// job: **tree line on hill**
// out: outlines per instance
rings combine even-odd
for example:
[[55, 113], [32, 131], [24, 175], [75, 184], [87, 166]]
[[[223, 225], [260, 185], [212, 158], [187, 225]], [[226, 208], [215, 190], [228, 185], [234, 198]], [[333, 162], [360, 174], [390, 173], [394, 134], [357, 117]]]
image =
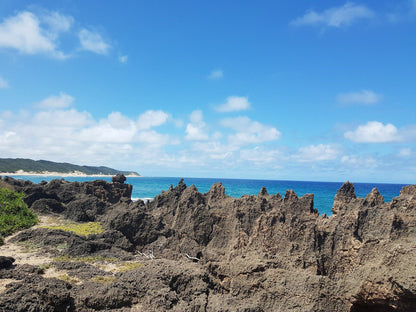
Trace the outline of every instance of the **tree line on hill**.
[[81, 166], [68, 163], [59, 163], [50, 161], [42, 160], [37, 160], [17, 158], [18, 159], [4, 158], [0, 158], [0, 172], [7, 173], [15, 173], [22, 169], [25, 172], [32, 172], [36, 173], [51, 172], [64, 173], [68, 174], [76, 172], [80, 172], [87, 175], [114, 175], [118, 174], [131, 175], [135, 175], [139, 176], [139, 174], [135, 172], [131, 171], [123, 171], [103, 166]]

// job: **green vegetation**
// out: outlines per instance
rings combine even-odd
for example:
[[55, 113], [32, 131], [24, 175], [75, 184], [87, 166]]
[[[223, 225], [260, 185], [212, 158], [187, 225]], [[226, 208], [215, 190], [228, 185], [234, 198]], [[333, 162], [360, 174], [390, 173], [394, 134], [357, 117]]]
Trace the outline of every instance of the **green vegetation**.
[[53, 260], [59, 262], [80, 262], [91, 263], [103, 261], [106, 262], [116, 262], [119, 260], [115, 258], [109, 258], [101, 256], [95, 256], [79, 257], [75, 257], [67, 255], [64, 256], [59, 256], [54, 258]]
[[18, 193], [8, 189], [2, 188], [0, 190], [0, 236], [6, 236], [11, 234], [17, 231], [28, 228], [38, 223], [38, 219], [37, 215], [30, 211], [24, 200], [25, 195], [22, 193]]
[[98, 222], [78, 223], [70, 222], [72, 223], [67, 223], [59, 225], [47, 225], [39, 227], [41, 228], [46, 228], [52, 230], [61, 230], [74, 233], [81, 236], [87, 236], [93, 234], [100, 234], [104, 231], [100, 223]]
[[81, 166], [68, 163], [59, 163], [43, 160], [36, 161], [29, 159], [0, 159], [0, 172], [10, 173], [14, 173], [20, 170], [27, 172], [33, 172], [37, 173], [48, 172], [54, 172], [70, 174], [70, 173], [79, 172], [83, 173], [87, 175], [95, 175], [99, 174], [106, 175], [114, 175], [118, 174], [131, 175], [135, 175], [139, 176], [139, 174], [135, 172], [129, 171], [122, 171], [102, 166], [98, 167], [90, 166]]
[[116, 281], [116, 278], [113, 276], [95, 276], [90, 280], [97, 283], [106, 284], [112, 283]]

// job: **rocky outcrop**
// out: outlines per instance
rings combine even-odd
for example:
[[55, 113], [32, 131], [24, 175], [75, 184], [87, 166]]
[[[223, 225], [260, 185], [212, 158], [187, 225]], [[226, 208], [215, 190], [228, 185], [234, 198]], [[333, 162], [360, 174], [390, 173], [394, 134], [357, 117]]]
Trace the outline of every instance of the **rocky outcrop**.
[[39, 184], [35, 184], [29, 181], [17, 180], [6, 176], [2, 181], [12, 186], [16, 191], [26, 193], [25, 201], [32, 210], [41, 213], [53, 212], [62, 213], [69, 219], [76, 221], [94, 221], [98, 216], [103, 215], [110, 206], [122, 202], [131, 202], [132, 186], [123, 182], [127, 179], [122, 175], [118, 175], [113, 178], [114, 182], [110, 183], [103, 180], [98, 180], [90, 182], [70, 182], [56, 179], [49, 182], [43, 182]]
[[0, 256], [0, 269], [3, 269], [8, 268], [12, 266], [15, 260], [14, 258], [10, 257]]
[[[123, 177], [118, 176], [110, 183], [99, 181], [80, 183], [57, 180], [39, 185], [7, 178], [3, 180], [28, 194], [27, 201], [31, 208], [43, 213], [58, 213], [76, 221], [99, 221], [104, 227], [106, 232], [85, 237], [57, 230], [31, 229], [21, 232], [10, 241], [43, 243], [45, 252], [53, 253], [60, 241], [66, 241], [67, 247], [63, 253], [68, 256], [82, 256], [109, 257], [124, 261], [141, 258], [141, 266], [125, 272], [109, 273], [89, 264], [55, 263], [56, 268], [67, 270], [70, 275], [84, 282], [74, 285], [58, 283], [55, 289], [60, 289], [60, 296], [54, 294], [54, 279], [43, 277], [40, 271], [33, 270], [22, 277], [23, 268], [19, 265], [0, 271], [0, 278], [16, 279], [0, 295], [0, 309], [19, 309], [19, 302], [30, 302], [32, 295], [24, 296], [24, 287], [31, 279], [48, 294], [45, 298], [56, 310], [79, 311], [112, 310], [125, 311], [370, 311], [416, 311], [416, 185], [404, 187], [398, 197], [387, 203], [375, 188], [364, 198], [356, 198], [353, 183], [345, 182], [335, 196], [332, 216], [320, 216], [313, 204], [313, 195], [309, 193], [299, 198], [293, 190], [288, 190], [283, 197], [279, 194], [270, 194], [263, 187], [257, 196], [247, 195], [237, 198], [227, 196], [221, 183], [214, 184], [206, 194], [200, 193], [194, 185], [187, 187], [183, 181], [148, 202], [130, 200], [131, 186], [125, 185]], [[97, 283], [93, 278], [98, 275], [111, 277], [108, 283]]]

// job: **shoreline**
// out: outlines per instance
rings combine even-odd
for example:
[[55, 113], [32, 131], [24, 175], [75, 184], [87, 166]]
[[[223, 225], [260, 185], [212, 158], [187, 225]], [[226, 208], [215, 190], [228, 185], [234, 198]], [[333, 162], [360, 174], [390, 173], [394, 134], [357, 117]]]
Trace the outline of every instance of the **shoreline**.
[[[87, 174], [80, 172], [65, 173], [55, 172], [50, 172], [46, 171], [42, 172], [27, 172], [19, 170], [20, 171], [9, 173], [11, 172], [0, 172], [0, 176], [34, 176], [47, 177], [51, 176], [66, 177], [112, 177], [115, 175], [97, 174]], [[142, 177], [141, 175], [129, 174], [130, 175], [125, 175], [125, 177]]]

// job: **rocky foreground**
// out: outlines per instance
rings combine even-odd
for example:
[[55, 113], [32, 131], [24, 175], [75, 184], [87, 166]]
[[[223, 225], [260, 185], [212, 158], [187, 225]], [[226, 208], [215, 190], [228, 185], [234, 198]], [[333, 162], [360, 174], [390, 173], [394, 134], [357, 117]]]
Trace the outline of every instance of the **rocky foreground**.
[[[31, 209], [39, 214], [43, 223], [6, 239], [5, 245], [0, 247], [0, 311], [244, 311], [416, 311], [416, 185], [404, 187], [398, 197], [387, 203], [375, 188], [364, 198], [356, 198], [353, 185], [347, 181], [335, 195], [332, 217], [320, 216], [314, 208], [312, 193], [298, 198], [294, 191], [288, 190], [285, 195], [269, 195], [263, 187], [258, 196], [226, 197], [222, 183], [214, 184], [208, 193], [202, 194], [193, 186], [187, 187], [182, 181], [175, 187], [163, 192], [150, 202], [131, 201], [132, 186], [125, 184], [124, 176], [116, 176], [111, 183], [100, 181], [79, 183], [56, 180], [39, 184], [8, 178], [0, 180], [16, 190], [27, 193], [25, 201]], [[67, 223], [74, 225], [98, 225], [104, 231], [88, 235], [65, 229]]]

